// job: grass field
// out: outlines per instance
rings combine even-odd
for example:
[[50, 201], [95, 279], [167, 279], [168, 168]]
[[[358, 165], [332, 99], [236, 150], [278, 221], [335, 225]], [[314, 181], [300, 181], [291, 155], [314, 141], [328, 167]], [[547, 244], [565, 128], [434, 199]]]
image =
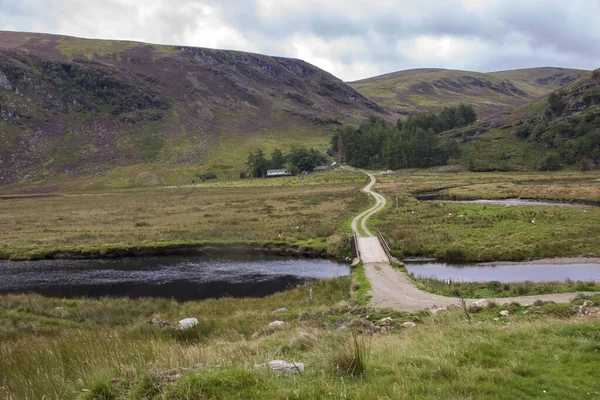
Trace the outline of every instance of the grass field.
[[[241, 399], [328, 398], [367, 399], [400, 398], [455, 399], [461, 398], [484, 399], [544, 398], [567, 399], [594, 398], [600, 390], [600, 385], [595, 377], [600, 364], [597, 317], [572, 317], [571, 305], [541, 304], [525, 308], [515, 305], [505, 306], [512, 316], [498, 319], [500, 308], [491, 307], [471, 314], [472, 322], [468, 323], [461, 309], [430, 315], [426, 312], [412, 314], [352, 307], [349, 303], [349, 277], [314, 283], [313, 308], [306, 307], [308, 288], [304, 286], [262, 299], [225, 299], [186, 303], [157, 299], [59, 300], [30, 295], [0, 296], [0, 397], [7, 400], [38, 399]], [[274, 359], [306, 363], [305, 373], [290, 377], [281, 377], [254, 366]], [[149, 321], [156, 312], [168, 321], [175, 322], [184, 317], [197, 317], [201, 324], [187, 331], [166, 330], [150, 325]], [[388, 316], [392, 317], [394, 329], [388, 334], [372, 334], [372, 323]], [[253, 339], [251, 334], [263, 331], [267, 324], [275, 319], [285, 321], [284, 328], [271, 335]], [[333, 330], [332, 323], [341, 321], [353, 328]], [[416, 329], [404, 328], [401, 324], [406, 321], [416, 322]], [[272, 311], [282, 306], [289, 310], [283, 314], [273, 315]], [[297, 340], [301, 331], [309, 334]]]
[[226, 242], [273, 241], [302, 244], [311, 247], [328, 247], [334, 250], [339, 246], [346, 246], [347, 219], [367, 206], [368, 196], [358, 193], [364, 179], [363, 174], [335, 171], [330, 173], [310, 176], [300, 180], [296, 177], [272, 179], [238, 180], [238, 184], [225, 182], [174, 187], [159, 187], [143, 189], [123, 189], [99, 192], [58, 194], [54, 197], [19, 197], [0, 200], [0, 254], [5, 258], [25, 258], [38, 257], [56, 250], [98, 251], [133, 246], [161, 246], [213, 242]]
[[503, 283], [498, 281], [482, 282], [471, 282], [453, 281], [447, 282], [432, 278], [415, 276], [411, 273], [411, 277], [416, 286], [422, 290], [441, 295], [454, 297], [475, 298], [495, 298], [537, 295], [556, 293], [595, 292], [600, 292], [600, 283], [579, 281], [549, 282], [529, 282]]
[[[456, 199], [523, 197], [533, 199], [594, 202], [600, 201], [600, 184], [598, 173], [567, 172], [551, 174], [532, 173], [442, 174], [416, 172], [397, 177], [398, 189], [393, 177], [383, 176], [377, 188], [392, 201], [393, 205], [377, 215], [370, 221], [370, 225], [381, 230], [395, 252], [401, 255], [433, 256], [455, 261], [524, 260], [539, 258], [563, 256], [600, 256], [600, 238], [597, 233], [600, 220], [600, 208], [592, 206], [578, 207], [545, 207], [466, 204], [440, 201], [434, 202], [416, 201], [412, 193], [438, 190], [441, 196]], [[399, 207], [395, 208], [395, 194], [398, 193]]]

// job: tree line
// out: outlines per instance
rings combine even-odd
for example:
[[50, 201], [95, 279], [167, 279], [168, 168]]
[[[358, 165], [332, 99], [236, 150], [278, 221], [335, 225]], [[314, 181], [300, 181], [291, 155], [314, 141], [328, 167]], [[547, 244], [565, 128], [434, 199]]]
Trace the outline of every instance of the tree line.
[[[285, 154], [279, 149], [274, 149], [268, 159], [262, 149], [258, 149], [254, 152], [250, 152], [246, 162], [248, 176], [255, 177], [265, 177], [268, 169], [284, 169], [289, 173], [293, 175], [299, 174], [303, 171], [311, 171], [317, 166], [327, 164], [328, 160], [326, 155], [315, 149], [297, 148], [292, 148], [289, 152]], [[245, 177], [247, 173], [242, 173], [239, 177]]]
[[343, 127], [332, 139], [330, 150], [330, 154], [334, 155], [341, 151], [344, 162], [355, 167], [377, 169], [424, 168], [432, 166], [446, 164], [449, 157], [457, 156], [459, 151], [458, 144], [454, 141], [449, 141], [442, 145], [439, 140], [438, 134], [444, 131], [468, 125], [476, 121], [477, 117], [472, 105], [460, 105], [456, 107], [446, 107], [438, 114], [427, 114], [412, 116], [405, 121], [398, 120], [395, 127], [388, 126], [385, 121], [374, 117], [370, 118], [368, 122], [357, 127]]

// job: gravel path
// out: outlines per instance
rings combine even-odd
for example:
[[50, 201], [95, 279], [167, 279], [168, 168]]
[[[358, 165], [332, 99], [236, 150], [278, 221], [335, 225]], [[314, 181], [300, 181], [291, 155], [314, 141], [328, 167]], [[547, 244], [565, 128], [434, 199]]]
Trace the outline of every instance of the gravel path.
[[[400, 310], [413, 311], [425, 309], [436, 310], [443, 309], [451, 305], [459, 305], [461, 301], [457, 298], [442, 296], [423, 291], [417, 288], [404, 273], [393, 269], [378, 239], [372, 235], [366, 226], [366, 222], [369, 217], [384, 208], [386, 204], [386, 199], [378, 193], [374, 192], [372, 188], [376, 181], [374, 175], [365, 172], [370, 178], [370, 183], [362, 190], [372, 196], [376, 201], [375, 205], [357, 216], [352, 222], [352, 230], [358, 234], [358, 247], [364, 267], [366, 276], [372, 284], [371, 297], [371, 306], [378, 307], [391, 308]], [[539, 300], [546, 301], [553, 301], [557, 303], [568, 303], [579, 293], [564, 293], [556, 294], [491, 299], [498, 304], [506, 304], [516, 302], [522, 305], [530, 305]], [[359, 223], [367, 236], [362, 238], [358, 229]], [[471, 304], [478, 299], [468, 299], [466, 304]], [[548, 262], [551, 260], [542, 260], [538, 263]]]

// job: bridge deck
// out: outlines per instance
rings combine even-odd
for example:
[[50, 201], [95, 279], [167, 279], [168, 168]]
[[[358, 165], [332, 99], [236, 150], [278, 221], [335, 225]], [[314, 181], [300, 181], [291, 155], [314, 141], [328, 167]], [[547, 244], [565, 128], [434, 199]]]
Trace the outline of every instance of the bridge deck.
[[361, 258], [361, 259], [364, 264], [375, 263], [389, 263], [389, 259], [386, 254], [378, 238], [376, 237], [357, 237], [358, 243], [357, 243]]

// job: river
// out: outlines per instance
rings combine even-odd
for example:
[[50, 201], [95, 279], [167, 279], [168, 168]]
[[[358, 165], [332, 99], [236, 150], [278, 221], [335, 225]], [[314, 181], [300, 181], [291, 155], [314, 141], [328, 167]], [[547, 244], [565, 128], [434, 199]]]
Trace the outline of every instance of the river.
[[47, 296], [68, 298], [114, 296], [135, 297], [165, 297], [183, 301], [225, 297], [261, 297], [285, 290], [312, 279], [323, 279], [347, 275], [351, 272], [348, 266], [328, 260], [247, 255], [221, 258], [201, 256], [168, 256], [141, 258], [129, 258], [113, 260], [53, 260], [31, 261], [0, 261], [0, 293], [37, 293]]

